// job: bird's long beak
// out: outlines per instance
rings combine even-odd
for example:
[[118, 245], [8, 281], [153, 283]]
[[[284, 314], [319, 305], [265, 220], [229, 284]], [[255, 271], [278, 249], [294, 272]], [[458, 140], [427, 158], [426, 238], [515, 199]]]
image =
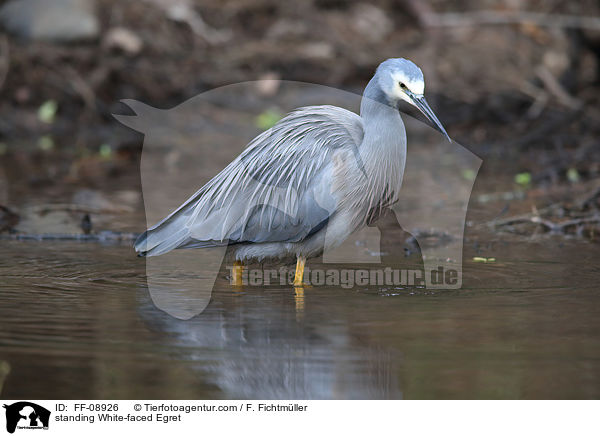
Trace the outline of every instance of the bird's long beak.
[[424, 96], [425, 95], [420, 95], [409, 93], [409, 95], [413, 103], [425, 116], [434, 126], [440, 132], [447, 138], [449, 142], [452, 142], [449, 136], [443, 126], [429, 106]]

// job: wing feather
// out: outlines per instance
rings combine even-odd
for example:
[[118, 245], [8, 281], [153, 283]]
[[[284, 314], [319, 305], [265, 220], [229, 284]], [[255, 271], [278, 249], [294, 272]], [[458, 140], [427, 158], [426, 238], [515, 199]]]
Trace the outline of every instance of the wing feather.
[[170, 215], [140, 236], [135, 244], [135, 249], [142, 255], [158, 255], [179, 247], [204, 247], [222, 245], [228, 243], [299, 242], [311, 235], [323, 226], [334, 212], [337, 201], [334, 194], [322, 186], [332, 186], [331, 155], [336, 149], [347, 148], [357, 156], [363, 134], [362, 119], [354, 113], [334, 106], [309, 106], [291, 112], [273, 127], [257, 136], [239, 156]]

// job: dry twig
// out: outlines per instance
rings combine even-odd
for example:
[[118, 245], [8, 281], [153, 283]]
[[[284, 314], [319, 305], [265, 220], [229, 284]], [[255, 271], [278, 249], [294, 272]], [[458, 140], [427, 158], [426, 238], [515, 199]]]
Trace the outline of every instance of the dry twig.
[[584, 16], [560, 14], [551, 14], [532, 12], [505, 12], [486, 10], [481, 11], [458, 13], [448, 13], [434, 14], [422, 22], [430, 26], [451, 27], [462, 27], [488, 25], [506, 25], [530, 23], [543, 27], [572, 28], [579, 29], [600, 30], [600, 18]]
[[2, 89], [4, 83], [10, 67], [10, 49], [8, 41], [6, 36], [1, 36], [0, 39], [0, 89]]

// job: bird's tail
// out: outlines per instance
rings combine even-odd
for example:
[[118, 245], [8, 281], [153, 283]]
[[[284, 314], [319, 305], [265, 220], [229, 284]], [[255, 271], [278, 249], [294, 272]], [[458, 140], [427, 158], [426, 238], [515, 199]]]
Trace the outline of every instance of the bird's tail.
[[[228, 241], [221, 237], [213, 231], [214, 222], [219, 220], [219, 216], [213, 217], [212, 221], [207, 219], [207, 215], [198, 213], [198, 208], [202, 206], [201, 202], [204, 193], [202, 188], [192, 196], [176, 210], [164, 219], [140, 235], [135, 241], [134, 248], [138, 255], [144, 257], [157, 256], [178, 248], [204, 248], [228, 245]], [[194, 237], [192, 237], [192, 227], [194, 231]], [[199, 219], [200, 214], [204, 219]], [[203, 234], [205, 237], [198, 236]]]
[[168, 252], [188, 242], [190, 238], [190, 232], [188, 227], [186, 226], [187, 216], [182, 214], [178, 214], [160, 223], [141, 234], [135, 241], [134, 248], [139, 256], [157, 256]]

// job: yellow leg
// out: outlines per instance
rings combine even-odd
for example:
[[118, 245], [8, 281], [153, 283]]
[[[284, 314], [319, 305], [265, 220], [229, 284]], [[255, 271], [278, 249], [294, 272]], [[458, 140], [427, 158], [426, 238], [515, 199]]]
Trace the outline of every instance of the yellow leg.
[[302, 316], [304, 311], [305, 301], [304, 292], [304, 288], [301, 286], [297, 286], [293, 289], [295, 289], [295, 296], [296, 316], [299, 320]]
[[243, 263], [240, 261], [235, 261], [232, 270], [232, 280], [231, 284], [235, 286], [242, 286], [243, 282], [242, 280], [243, 270]]
[[297, 262], [295, 274], [294, 285], [299, 287], [303, 286], [303, 280], [306, 258], [302, 256], [298, 256], [297, 258]]

